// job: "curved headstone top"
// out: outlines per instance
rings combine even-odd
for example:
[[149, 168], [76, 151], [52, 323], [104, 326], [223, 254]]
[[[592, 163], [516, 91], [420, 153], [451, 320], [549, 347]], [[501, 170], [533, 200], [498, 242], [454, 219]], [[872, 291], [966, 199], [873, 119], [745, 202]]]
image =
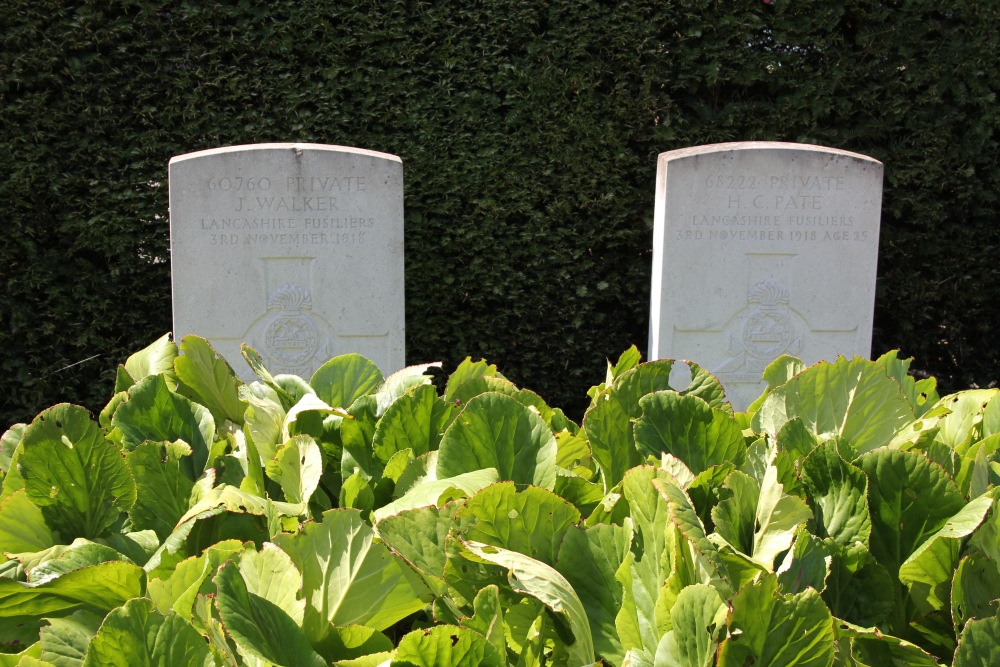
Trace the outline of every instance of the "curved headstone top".
[[693, 147], [662, 153], [658, 161], [654, 229], [649, 358], [690, 359], [719, 377], [735, 409], [742, 410], [765, 389], [761, 372], [776, 358], [787, 353], [809, 364], [843, 355], [870, 357], [881, 204], [883, 165], [864, 155], [827, 147], [781, 142], [736, 142]]
[[749, 141], [745, 142], [727, 142], [683, 148], [661, 153], [658, 159], [663, 160], [667, 155], [671, 160], [687, 156], [709, 154], [730, 151], [760, 150], [787, 151], [803, 151], [811, 153], [822, 153], [855, 158], [859, 161], [881, 165], [879, 161], [865, 155], [835, 148], [816, 145], [788, 142], [766, 141]]
[[327, 151], [353, 153], [359, 155], [364, 155], [402, 163], [400, 158], [395, 155], [361, 148], [333, 145], [309, 143], [286, 142], [251, 144], [221, 147], [192, 152], [170, 158], [170, 164], [185, 160], [225, 153], [237, 152], [241, 153], [250, 151], [273, 150]]
[[373, 360], [386, 375], [405, 366], [403, 222], [403, 169], [399, 156], [356, 148], [304, 143], [270, 143], [210, 149], [173, 157], [169, 164], [171, 263], [175, 340], [191, 333], [206, 337], [246, 380], [253, 375], [240, 357], [240, 343], [247, 342], [260, 353], [271, 373], [294, 373], [308, 379], [323, 362], [342, 353], [357, 352]]

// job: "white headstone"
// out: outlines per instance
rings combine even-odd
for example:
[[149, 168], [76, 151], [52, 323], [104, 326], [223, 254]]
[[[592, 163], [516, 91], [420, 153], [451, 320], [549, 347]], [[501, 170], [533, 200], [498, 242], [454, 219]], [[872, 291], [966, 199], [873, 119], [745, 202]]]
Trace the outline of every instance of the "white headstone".
[[169, 167], [172, 291], [175, 341], [190, 333], [205, 337], [246, 380], [253, 375], [239, 353], [241, 342], [255, 347], [272, 373], [293, 373], [307, 378], [330, 357], [350, 352], [360, 353], [374, 361], [386, 376], [404, 366], [404, 263], [402, 162], [397, 156], [354, 148], [311, 144], [276, 143], [219, 148], [172, 157]]
[[719, 377], [735, 409], [743, 410], [766, 388], [760, 377], [765, 366], [784, 353], [796, 356], [808, 364], [841, 356], [870, 356], [880, 218], [883, 164], [863, 155], [818, 146], [771, 142], [747, 142], [702, 146], [663, 153], [659, 156], [655, 208], [649, 358], [689, 359]]

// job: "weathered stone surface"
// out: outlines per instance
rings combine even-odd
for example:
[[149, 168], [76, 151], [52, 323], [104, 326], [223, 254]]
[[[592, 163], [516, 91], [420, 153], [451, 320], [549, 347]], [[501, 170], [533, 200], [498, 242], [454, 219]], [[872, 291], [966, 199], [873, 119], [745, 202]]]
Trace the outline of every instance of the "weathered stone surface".
[[649, 358], [689, 359], [719, 376], [735, 409], [743, 409], [764, 390], [761, 374], [766, 365], [782, 354], [790, 354], [810, 363], [840, 356], [870, 356], [883, 173], [882, 164], [866, 156], [818, 146], [769, 142], [744, 142], [696, 147], [663, 153], [659, 156], [655, 210]]
[[324, 145], [287, 143], [225, 147], [173, 157], [169, 167], [171, 246], [174, 330], [176, 341], [190, 333], [206, 337], [245, 379], [252, 375], [240, 356], [240, 343], [247, 342], [260, 352], [271, 373], [294, 373], [308, 378], [325, 360], [342, 353], [357, 352], [371, 358], [386, 375], [404, 366], [403, 177], [401, 160], [397, 156], [360, 149]]

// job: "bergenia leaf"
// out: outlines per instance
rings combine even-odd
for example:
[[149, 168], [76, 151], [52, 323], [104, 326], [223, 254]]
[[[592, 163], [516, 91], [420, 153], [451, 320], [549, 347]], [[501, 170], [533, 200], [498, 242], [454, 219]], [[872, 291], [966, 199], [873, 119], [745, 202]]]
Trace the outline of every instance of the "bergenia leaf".
[[799, 417], [811, 432], [825, 439], [839, 436], [850, 442], [858, 453], [863, 453], [888, 443], [899, 429], [913, 420], [913, 412], [898, 383], [886, 375], [885, 371], [880, 365], [859, 357], [851, 360], [841, 357], [834, 363], [821, 362], [798, 374], [769, 394], [754, 417], [752, 422], [755, 432], [776, 435], [788, 420]]
[[319, 446], [311, 436], [299, 435], [290, 439], [278, 449], [274, 457], [266, 466], [267, 475], [281, 486], [286, 502], [296, 504], [307, 503], [318, 486], [323, 472], [322, 454]]
[[713, 409], [702, 399], [693, 395], [682, 395], [672, 391], [660, 391], [645, 395], [639, 402], [643, 415], [635, 422], [634, 433], [636, 446], [642, 455], [659, 457], [663, 453], [669, 453], [682, 460], [693, 473], [697, 474], [712, 466], [730, 462], [740, 465], [747, 450], [740, 426], [730, 414], [718, 408]]
[[924, 541], [906, 560], [899, 569], [899, 580], [910, 589], [911, 598], [917, 602], [918, 609], [926, 613], [932, 610], [942, 610], [948, 605], [951, 594], [951, 583], [958, 565], [961, 539], [969, 535], [978, 528], [994, 501], [987, 494], [972, 501], [947, 520], [943, 527]]
[[312, 667], [326, 667], [326, 661], [312, 649], [298, 625], [281, 607], [264, 597], [249, 591], [238, 567], [231, 561], [222, 566], [214, 579], [218, 592], [216, 603], [223, 626], [242, 652], [278, 665]]
[[48, 525], [67, 541], [77, 537], [95, 538], [105, 533], [124, 511], [128, 510], [136, 500], [135, 482], [118, 447], [105, 439], [102, 431], [85, 408], [61, 403], [41, 413], [25, 431], [22, 443], [23, 450], [19, 459], [19, 471], [23, 477], [27, 496], [42, 512]]
[[61, 618], [49, 618], [40, 631], [40, 655], [41, 659], [58, 667], [82, 667], [89, 644], [98, 631], [104, 617], [94, 613], [82, 610]]
[[552, 492], [538, 487], [529, 487], [519, 492], [513, 482], [504, 482], [486, 487], [468, 499], [457, 513], [459, 519], [469, 517], [471, 525], [464, 531], [466, 539], [488, 544], [519, 552], [550, 565], [554, 565], [563, 537], [568, 529], [580, 521], [580, 514], [574, 507]]
[[446, 384], [444, 400], [450, 403], [455, 399], [456, 392], [461, 385], [470, 380], [487, 376], [497, 376], [497, 367], [481, 359], [477, 362], [472, 362], [470, 357], [466, 357], [458, 366], [454, 372], [450, 375]]
[[42, 551], [56, 545], [56, 537], [48, 526], [41, 511], [30, 499], [23, 488], [12, 494], [0, 503], [0, 554], [16, 554]]
[[383, 381], [382, 374], [374, 363], [356, 352], [334, 357], [317, 369], [310, 380], [310, 384], [321, 400], [333, 407], [347, 408], [358, 398], [373, 392]]
[[437, 462], [437, 477], [444, 478], [489, 468], [497, 469], [501, 479], [553, 489], [555, 485], [557, 445], [552, 432], [538, 415], [511, 398], [497, 393], [487, 393], [473, 398], [449, 427], [440, 443]]
[[816, 591], [810, 589], [796, 595], [782, 596], [777, 591], [777, 578], [769, 575], [760, 582], [745, 586], [732, 601], [729, 622], [729, 636], [720, 646], [718, 667], [742, 667], [749, 664], [768, 665], [772, 667], [828, 667], [832, 661], [834, 649], [834, 624], [832, 616]]
[[395, 453], [408, 449], [412, 450], [414, 457], [437, 449], [445, 428], [450, 422], [454, 410], [453, 406], [438, 397], [436, 390], [432, 385], [423, 385], [416, 388], [413, 393], [402, 396], [389, 406], [377, 424], [372, 443], [373, 452], [383, 461], [388, 461]]
[[569, 582], [553, 568], [520, 553], [476, 542], [463, 542], [463, 547], [478, 558], [506, 569], [511, 587], [516, 591], [538, 599], [552, 612], [565, 618], [573, 635], [573, 641], [566, 647], [570, 658], [570, 664], [583, 665], [593, 664], [595, 657], [592, 637], [586, 611]]
[[146, 575], [140, 567], [124, 561], [109, 561], [74, 570], [38, 585], [32, 585], [0, 577], [0, 617], [61, 615], [81, 608], [105, 613], [130, 599], [142, 595]]
[[880, 449], [862, 456], [859, 463], [869, 479], [869, 500], [872, 524], [870, 542], [872, 555], [892, 573], [929, 537], [944, 527], [947, 522], [965, 506], [965, 500], [944, 471], [919, 453], [887, 449]]
[[710, 663], [715, 654], [719, 638], [725, 625], [728, 607], [715, 588], [704, 584], [695, 584], [686, 587], [681, 591], [671, 611], [672, 629], [663, 636], [654, 657], [654, 667], [704, 667]]
[[215, 664], [207, 643], [187, 621], [173, 613], [164, 616], [156, 612], [148, 599], [137, 598], [112, 611], [106, 618], [89, 646], [83, 667], [173, 667], [179, 665], [187, 665], [193, 667], [211, 667]]
[[135, 480], [137, 489], [136, 501], [128, 513], [134, 529], [139, 530], [149, 529], [155, 531], [161, 541], [167, 537], [187, 510], [194, 483], [185, 470], [184, 460], [191, 455], [191, 447], [180, 441], [172, 443], [147, 441], [126, 454], [126, 462]]
[[953, 667], [989, 667], [1000, 664], [1000, 617], [994, 616], [978, 620], [970, 620], [966, 625], [959, 638], [958, 648], [955, 653]]
[[121, 432], [123, 444], [126, 450], [131, 450], [148, 440], [172, 442], [181, 439], [192, 448], [192, 457], [184, 463], [190, 477], [195, 480], [205, 468], [215, 433], [215, 423], [210, 411], [205, 407], [171, 391], [161, 375], [154, 375], [141, 380], [129, 390], [129, 399], [120, 405], [112, 418], [112, 425]]
[[275, 536], [274, 543], [289, 555], [302, 576], [306, 606], [304, 614], [303, 629], [312, 643], [322, 641], [331, 625], [344, 626], [356, 623], [382, 630], [422, 608], [429, 597], [429, 592], [415, 572], [393, 555], [383, 543], [374, 541], [374, 532], [355, 510], [331, 510], [323, 514], [322, 522], [308, 522], [298, 534], [282, 534]]
[[137, 382], [147, 376], [160, 374], [164, 376], [167, 383], [172, 389], [175, 385], [174, 370], [174, 361], [179, 352], [176, 345], [171, 339], [171, 333], [166, 333], [147, 347], [131, 355], [124, 364], [124, 368], [133, 382]]
[[242, 425], [247, 404], [239, 397], [239, 387], [243, 384], [225, 359], [220, 356], [206, 339], [191, 334], [183, 338], [180, 344], [180, 349], [183, 354], [174, 360], [175, 373], [185, 392], [211, 411], [216, 424], [221, 424], [227, 419], [238, 425]]
[[429, 629], [410, 632], [401, 639], [391, 662], [393, 666], [408, 667], [504, 667], [507, 663], [485, 637], [472, 629], [450, 625], [440, 625]]

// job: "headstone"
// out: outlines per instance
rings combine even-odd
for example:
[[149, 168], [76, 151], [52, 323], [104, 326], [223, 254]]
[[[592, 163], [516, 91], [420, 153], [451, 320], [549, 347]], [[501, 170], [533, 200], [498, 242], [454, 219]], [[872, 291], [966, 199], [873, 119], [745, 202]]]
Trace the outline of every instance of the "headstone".
[[259, 352], [271, 373], [293, 373], [308, 378], [328, 358], [353, 351], [373, 360], [386, 375], [404, 366], [403, 163], [397, 156], [360, 149], [311, 144], [276, 143], [218, 148], [173, 157], [169, 165], [172, 295], [175, 341], [190, 333], [205, 337], [246, 380], [253, 374], [241, 358], [240, 345], [245, 341]]
[[761, 371], [781, 354], [790, 354], [809, 364], [842, 356], [870, 356], [880, 218], [883, 167], [880, 162], [862, 155], [820, 146], [771, 142], [746, 142], [703, 146], [667, 152], [659, 155], [655, 209], [649, 359], [670, 358], [690, 360], [719, 377], [735, 409], [742, 410], [765, 390]]

